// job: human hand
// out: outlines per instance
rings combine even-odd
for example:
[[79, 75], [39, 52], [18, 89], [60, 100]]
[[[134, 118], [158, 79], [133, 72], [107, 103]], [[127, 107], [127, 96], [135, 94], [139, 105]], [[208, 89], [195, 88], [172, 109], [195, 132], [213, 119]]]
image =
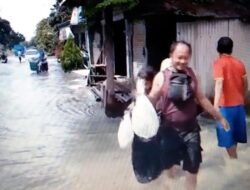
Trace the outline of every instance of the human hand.
[[218, 121], [221, 123], [222, 127], [225, 131], [229, 131], [230, 129], [229, 123], [226, 121], [227, 120], [223, 118]]
[[216, 111], [220, 112], [219, 107], [218, 105], [214, 105], [214, 107]]

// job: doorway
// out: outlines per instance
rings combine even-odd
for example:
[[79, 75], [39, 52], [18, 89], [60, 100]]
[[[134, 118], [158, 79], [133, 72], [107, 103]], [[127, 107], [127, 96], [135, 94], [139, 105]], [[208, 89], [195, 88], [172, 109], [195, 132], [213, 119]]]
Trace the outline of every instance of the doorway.
[[154, 15], [156, 16], [151, 16], [146, 19], [146, 38], [148, 65], [152, 66], [156, 71], [159, 71], [162, 60], [168, 57], [169, 57], [170, 46], [172, 42], [176, 40], [176, 20], [174, 15]]
[[114, 42], [115, 60], [115, 74], [118, 75], [125, 76], [127, 75], [126, 62], [126, 46], [125, 27], [125, 21], [123, 20], [119, 21], [116, 21], [114, 24]]

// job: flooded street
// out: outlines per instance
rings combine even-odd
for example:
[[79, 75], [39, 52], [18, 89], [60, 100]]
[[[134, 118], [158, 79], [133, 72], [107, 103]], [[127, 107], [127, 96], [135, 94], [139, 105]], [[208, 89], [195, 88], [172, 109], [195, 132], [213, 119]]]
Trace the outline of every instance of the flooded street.
[[84, 139], [80, 135], [89, 130], [88, 119], [95, 117], [100, 106], [96, 104], [94, 98], [86, 88], [82, 76], [72, 73], [68, 74], [64, 74], [55, 59], [49, 59], [49, 73], [43, 73], [38, 75], [34, 72], [30, 71], [28, 63], [23, 62], [19, 65], [17, 57], [11, 57], [8, 64], [0, 64], [0, 122], [0, 182], [1, 190], [36, 189], [51, 189], [59, 188], [62, 184], [62, 189], [67, 188], [63, 182], [67, 183], [65, 176], [64, 165], [67, 165], [67, 159], [71, 154], [72, 149], [79, 145]]
[[[28, 64], [24, 62], [19, 64], [16, 57], [11, 57], [8, 64], [0, 64], [0, 186], [0, 190], [119, 190], [164, 189], [165, 182], [169, 182], [172, 189], [183, 190], [184, 178], [182, 174], [178, 180], [170, 181], [163, 176], [151, 184], [143, 185], [137, 183], [133, 174], [130, 159], [130, 149], [120, 150], [117, 141], [116, 133], [118, 128], [119, 119], [106, 119], [100, 104], [95, 102], [95, 98], [86, 87], [82, 76], [74, 73], [67, 74], [63, 73], [59, 65], [54, 58], [48, 59], [49, 65], [49, 73], [36, 74], [30, 71]], [[250, 190], [250, 148], [249, 144], [239, 146], [239, 160], [235, 161], [228, 160], [224, 150], [218, 148], [213, 123], [202, 120], [202, 133], [203, 161], [198, 178], [198, 190]]]

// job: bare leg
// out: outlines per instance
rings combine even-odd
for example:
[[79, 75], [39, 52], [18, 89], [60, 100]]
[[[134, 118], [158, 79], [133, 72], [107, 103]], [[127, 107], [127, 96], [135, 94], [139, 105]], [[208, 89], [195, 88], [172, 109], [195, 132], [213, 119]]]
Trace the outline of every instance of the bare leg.
[[172, 180], [175, 180], [180, 174], [179, 175], [179, 170], [181, 170], [180, 166], [178, 165], [173, 165], [171, 168], [164, 171], [165, 175], [165, 177], [166, 175], [168, 179], [165, 181], [164, 182], [164, 190], [171, 190], [171, 184]]
[[233, 159], [237, 159], [238, 158], [237, 153], [237, 146], [235, 145], [231, 146], [233, 147], [227, 148], [227, 152], [230, 158]]
[[166, 190], [171, 190], [170, 185], [171, 182], [169, 181], [174, 180], [175, 176], [174, 171], [175, 169], [174, 168], [175, 166], [170, 167], [172, 168], [163, 171], [164, 173], [163, 178], [164, 176], [163, 189]]
[[176, 178], [177, 176], [178, 178], [178, 171], [180, 168], [180, 166], [179, 165], [175, 165], [173, 166], [169, 169], [167, 171], [167, 176], [172, 179]]
[[197, 185], [197, 174], [194, 174], [187, 172], [186, 177], [185, 183], [186, 187], [186, 190], [195, 190]]

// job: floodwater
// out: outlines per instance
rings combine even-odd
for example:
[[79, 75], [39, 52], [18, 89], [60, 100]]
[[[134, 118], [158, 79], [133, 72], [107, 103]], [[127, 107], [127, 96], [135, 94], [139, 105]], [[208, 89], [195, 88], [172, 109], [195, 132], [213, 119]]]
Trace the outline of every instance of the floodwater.
[[16, 57], [9, 57], [9, 64], [0, 64], [0, 156], [0, 190], [36, 189], [54, 189], [60, 185], [64, 180], [62, 162], [66, 161], [62, 159], [71, 151], [69, 149], [74, 146], [72, 138], [78, 138], [78, 131], [87, 130], [87, 126], [82, 125], [85, 118], [91, 118], [95, 116], [96, 112], [96, 104], [93, 97], [86, 88], [83, 77], [72, 73], [68, 74], [63, 73], [56, 59], [49, 59], [49, 72], [45, 73], [37, 74], [29, 69], [29, 64], [24, 61], [20, 64]]
[[[73, 73], [64, 74], [55, 58], [49, 58], [49, 73], [38, 74], [30, 71], [28, 63], [23, 62], [19, 64], [17, 58], [10, 56], [8, 64], [0, 64], [0, 190], [102, 190], [119, 190], [166, 189], [166, 183], [171, 189], [180, 190], [184, 189], [184, 176], [182, 172], [176, 180], [167, 179], [164, 174], [157, 180], [149, 184], [142, 185], [136, 182], [131, 165], [129, 148], [124, 150], [119, 149], [116, 135], [120, 119], [106, 119], [100, 104], [95, 102], [95, 98], [85, 86], [86, 82], [81, 75]], [[239, 145], [239, 159], [235, 161], [229, 160], [224, 150], [217, 147], [214, 123], [210, 120], [201, 119], [201, 133], [203, 152], [203, 162], [198, 177], [198, 190], [250, 190], [250, 144]], [[249, 125], [248, 120], [248, 134], [250, 134]]]

